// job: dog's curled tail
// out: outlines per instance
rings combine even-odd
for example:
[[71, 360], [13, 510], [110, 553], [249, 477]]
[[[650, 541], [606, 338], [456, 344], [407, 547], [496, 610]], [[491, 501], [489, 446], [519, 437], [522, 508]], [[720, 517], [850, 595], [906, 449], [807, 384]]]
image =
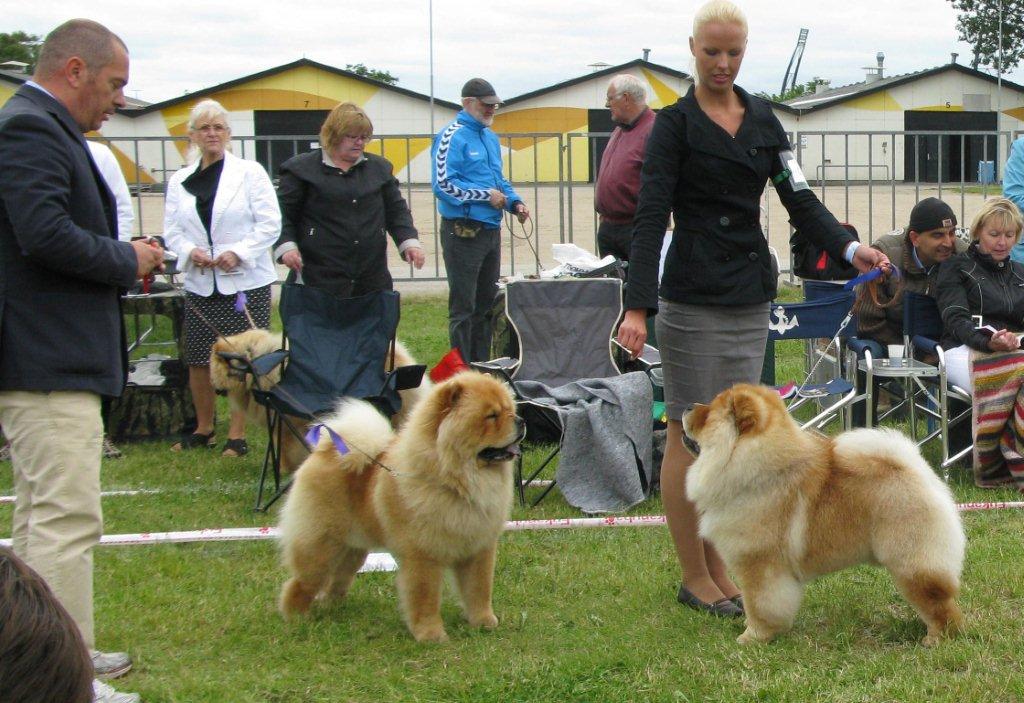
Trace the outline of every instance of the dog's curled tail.
[[[361, 400], [343, 399], [338, 405], [333, 414], [323, 419], [322, 424], [332, 432], [321, 429], [315, 452], [339, 453], [343, 469], [359, 471], [364, 468], [392, 442], [395, 433], [389, 421], [370, 403]], [[343, 454], [339, 450], [339, 439], [346, 450]]]

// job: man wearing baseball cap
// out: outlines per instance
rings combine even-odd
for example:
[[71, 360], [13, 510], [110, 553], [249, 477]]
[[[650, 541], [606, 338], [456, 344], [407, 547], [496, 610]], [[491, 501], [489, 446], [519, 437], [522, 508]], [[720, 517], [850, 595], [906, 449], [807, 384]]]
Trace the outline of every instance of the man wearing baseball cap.
[[[889, 256], [890, 261], [899, 268], [900, 275], [878, 280], [877, 302], [869, 295], [859, 295], [855, 307], [858, 322], [857, 337], [863, 340], [871, 340], [879, 344], [871, 352], [876, 357], [886, 356], [887, 345], [903, 345], [903, 292], [907, 290], [923, 294], [934, 295], [935, 274], [939, 265], [955, 254], [966, 250], [967, 243], [955, 235], [957, 219], [951, 207], [939, 198], [929, 197], [917, 203], [912, 210], [907, 227], [881, 237], [870, 245]], [[853, 409], [853, 422], [856, 427], [862, 425], [864, 420], [863, 402], [858, 402]]]
[[873, 242], [872, 246], [887, 255], [892, 263], [900, 268], [900, 276], [889, 276], [878, 286], [878, 305], [868, 296], [861, 296], [857, 304], [858, 337], [872, 339], [884, 345], [903, 343], [902, 320], [902, 294], [904, 290], [930, 295], [937, 265], [966, 249], [966, 243], [955, 236], [957, 219], [951, 207], [938, 198], [930, 197], [917, 203], [911, 212], [908, 226], [902, 230], [885, 235]]
[[481, 77], [467, 81], [461, 90], [463, 110], [435, 136], [432, 147], [432, 186], [438, 201], [442, 250], [449, 284], [449, 331], [451, 346], [459, 349], [465, 361], [482, 361], [490, 358], [491, 314], [500, 268], [501, 224], [504, 210], [514, 213], [522, 224], [529, 216], [529, 210], [502, 173], [502, 157], [498, 137], [490, 128], [501, 101], [492, 85]]

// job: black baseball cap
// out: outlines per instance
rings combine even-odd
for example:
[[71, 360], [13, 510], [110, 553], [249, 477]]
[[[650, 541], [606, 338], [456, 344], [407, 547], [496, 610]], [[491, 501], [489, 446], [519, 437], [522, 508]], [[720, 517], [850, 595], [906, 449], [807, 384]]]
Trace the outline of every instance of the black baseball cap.
[[486, 104], [496, 105], [502, 102], [491, 84], [487, 81], [481, 78], [472, 78], [462, 87], [461, 97], [472, 97], [477, 99]]
[[956, 217], [951, 207], [943, 201], [934, 197], [928, 197], [917, 203], [911, 211], [908, 229], [919, 233], [941, 228], [954, 227], [958, 224]]

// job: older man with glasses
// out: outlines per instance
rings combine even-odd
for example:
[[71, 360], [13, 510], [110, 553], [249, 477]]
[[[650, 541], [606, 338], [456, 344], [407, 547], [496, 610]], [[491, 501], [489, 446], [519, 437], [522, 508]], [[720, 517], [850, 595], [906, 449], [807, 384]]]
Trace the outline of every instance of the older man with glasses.
[[646, 143], [653, 127], [655, 115], [646, 104], [647, 91], [643, 82], [629, 73], [614, 76], [608, 85], [606, 105], [616, 126], [602, 156], [595, 189], [595, 209], [600, 217], [597, 238], [598, 251], [602, 257], [610, 254], [624, 261], [628, 260], [632, 235], [633, 219], [636, 209], [640, 187], [640, 174]]
[[432, 146], [433, 168], [432, 183], [441, 217], [441, 242], [449, 286], [449, 331], [451, 346], [458, 349], [465, 361], [481, 361], [489, 358], [491, 327], [490, 315], [500, 271], [500, 232], [503, 209], [514, 213], [522, 224], [529, 216], [529, 210], [502, 173], [502, 157], [498, 137], [491, 129], [496, 111], [501, 103], [492, 85], [484, 79], [472, 78], [462, 88], [462, 111], [436, 135]]

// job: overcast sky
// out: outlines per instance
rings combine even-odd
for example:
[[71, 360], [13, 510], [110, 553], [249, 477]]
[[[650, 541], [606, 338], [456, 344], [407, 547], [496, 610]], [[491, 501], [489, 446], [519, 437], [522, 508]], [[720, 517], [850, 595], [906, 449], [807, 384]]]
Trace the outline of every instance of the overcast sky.
[[[307, 0], [287, 3], [262, 0], [217, 0], [207, 3], [180, 2], [150, 3], [90, 0], [86, 16], [102, 22], [126, 40], [132, 56], [128, 95], [154, 103], [306, 57], [336, 67], [359, 63], [394, 74], [403, 88], [430, 94], [430, 16], [428, 0]], [[504, 99], [589, 73], [589, 65], [600, 62], [613, 65], [639, 58], [647, 47], [652, 62], [689, 72], [688, 38], [698, 3], [661, 0], [504, 0], [492, 3], [464, 0], [433, 0], [434, 94], [440, 99], [457, 101], [462, 82], [476, 74], [489, 79]], [[747, 12], [750, 29], [748, 50], [738, 82], [750, 91], [778, 92], [801, 26], [810, 30], [798, 78], [802, 82], [817, 76], [831, 80], [833, 87], [863, 80], [865, 67], [875, 65], [877, 52], [885, 53], [885, 76], [921, 70], [950, 62], [950, 52], [960, 52], [959, 63], [970, 64], [970, 48], [956, 40], [955, 14], [947, 0], [892, 0], [883, 3], [860, 0], [747, 0], [738, 4]], [[42, 35], [71, 16], [66, 0], [32, 0], [7, 3], [0, 19], [0, 31], [22, 30]], [[1016, 69], [1004, 77], [1024, 84], [1024, 71]]]

